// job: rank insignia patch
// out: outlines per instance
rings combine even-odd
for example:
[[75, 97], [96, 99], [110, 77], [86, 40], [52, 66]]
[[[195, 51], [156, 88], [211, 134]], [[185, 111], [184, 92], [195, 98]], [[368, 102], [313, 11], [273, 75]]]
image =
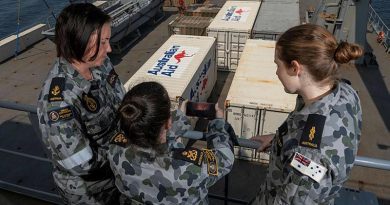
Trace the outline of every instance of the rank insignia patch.
[[89, 112], [96, 113], [100, 110], [100, 105], [99, 103], [92, 95], [83, 93], [82, 96], [82, 101], [83, 105]]
[[208, 167], [207, 166], [208, 174], [211, 175], [218, 176], [218, 164], [217, 160], [213, 151], [209, 149], [203, 149], [206, 159], [207, 159]]
[[118, 76], [114, 69], [112, 69], [109, 73], [109, 74], [107, 78], [107, 82], [112, 86], [110, 87], [115, 87], [115, 84], [117, 80]]
[[128, 143], [128, 140], [124, 134], [120, 132], [121, 133], [118, 133], [112, 138], [110, 143], [112, 144], [116, 144], [122, 146], [122, 147], [126, 147]]
[[203, 152], [200, 150], [199, 149], [190, 147], [190, 148], [185, 149], [181, 148], [179, 149], [175, 149], [173, 154], [173, 158], [181, 160], [186, 161], [193, 163], [198, 166], [201, 166], [203, 161]]
[[59, 77], [55, 77], [57, 78], [53, 78], [51, 83], [49, 92], [48, 101], [51, 102], [59, 101], [63, 101], [63, 96], [62, 91], [64, 90], [65, 84], [65, 78]]
[[323, 130], [325, 123], [326, 117], [322, 115], [314, 114], [310, 114], [307, 119], [302, 135], [300, 141], [300, 146], [306, 147], [314, 149], [320, 149], [320, 147], [322, 136]]
[[48, 112], [47, 114], [50, 121], [50, 123], [54, 123], [59, 121], [63, 121], [75, 118], [72, 110], [70, 106], [66, 106], [68, 107], [61, 108], [54, 110]]

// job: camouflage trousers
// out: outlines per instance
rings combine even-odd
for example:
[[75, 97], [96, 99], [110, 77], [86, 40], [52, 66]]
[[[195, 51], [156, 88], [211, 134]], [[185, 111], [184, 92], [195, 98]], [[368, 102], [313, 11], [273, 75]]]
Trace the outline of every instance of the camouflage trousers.
[[81, 178], [82, 177], [70, 175], [66, 173], [59, 171], [54, 171], [53, 173], [54, 181], [57, 187], [59, 193], [63, 200], [64, 204], [91, 205], [100, 205], [119, 204], [120, 193], [116, 187], [114, 178], [97, 181], [86, 181]]

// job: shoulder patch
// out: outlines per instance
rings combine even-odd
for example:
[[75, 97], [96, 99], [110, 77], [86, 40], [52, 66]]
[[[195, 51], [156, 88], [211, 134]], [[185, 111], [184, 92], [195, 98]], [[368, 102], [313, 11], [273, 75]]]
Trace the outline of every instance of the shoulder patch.
[[107, 82], [112, 86], [110, 87], [115, 87], [115, 84], [118, 78], [118, 76], [114, 69], [112, 69], [109, 73], [108, 77], [107, 78]]
[[62, 93], [65, 87], [65, 78], [61, 77], [56, 77], [52, 79], [49, 92], [48, 98], [48, 102], [62, 101], [64, 100], [63, 93]]
[[89, 112], [96, 113], [100, 110], [100, 105], [98, 101], [98, 100], [95, 99], [91, 94], [87, 94], [83, 93], [82, 96], [82, 103], [85, 109], [86, 108]]
[[198, 166], [201, 166], [203, 161], [203, 151], [200, 150], [196, 148], [188, 147], [190, 148], [182, 148], [174, 149], [173, 154], [173, 158], [176, 159], [185, 161], [190, 162]]
[[52, 110], [48, 112], [47, 113], [49, 119], [49, 123], [56, 123], [56, 122], [69, 120], [74, 118], [74, 114], [71, 106], [67, 106], [67, 107], [60, 108], [53, 110]]
[[111, 138], [110, 144], [115, 144], [123, 147], [127, 147], [128, 143], [128, 140], [125, 135], [121, 132], [120, 132], [115, 135], [115, 136]]
[[213, 151], [209, 149], [203, 149], [205, 156], [207, 160], [208, 168], [207, 166], [208, 174], [211, 175], [218, 176], [218, 163], [215, 155]]
[[295, 152], [295, 153], [291, 162], [290, 165], [298, 171], [303, 174], [311, 178], [317, 182], [319, 183], [325, 175], [328, 169], [310, 159], [302, 154]]
[[299, 145], [301, 146], [310, 148], [315, 149], [320, 149], [321, 140], [326, 118], [325, 116], [316, 114], [310, 114], [307, 119], [304, 129], [301, 136]]

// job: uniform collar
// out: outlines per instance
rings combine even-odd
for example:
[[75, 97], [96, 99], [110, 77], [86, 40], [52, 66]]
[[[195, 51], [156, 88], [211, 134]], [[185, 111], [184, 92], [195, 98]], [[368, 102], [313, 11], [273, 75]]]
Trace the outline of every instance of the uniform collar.
[[329, 109], [335, 105], [339, 101], [340, 97], [340, 87], [344, 85], [346, 83], [340, 82], [336, 84], [336, 85], [330, 93], [317, 101], [314, 102], [308, 106], [304, 106], [303, 98], [300, 96], [298, 96], [296, 110], [296, 114], [301, 115], [318, 114], [323, 115], [327, 113], [328, 113]]
[[133, 144], [128, 147], [129, 148], [128, 151], [132, 152], [135, 154], [135, 158], [140, 160], [141, 161], [154, 161], [157, 157], [168, 153], [168, 145], [165, 143], [160, 145], [159, 144], [158, 149], [162, 151], [160, 152], [159, 152], [152, 148], [144, 148]]
[[87, 80], [82, 76], [77, 71], [67, 60], [61, 57], [60, 57], [56, 60], [58, 61], [59, 73], [63, 73], [71, 78], [81, 89], [87, 93], [88, 93], [92, 85], [97, 83], [103, 78], [103, 74], [99, 67], [96, 67], [92, 69], [92, 73], [93, 79], [91, 80]]

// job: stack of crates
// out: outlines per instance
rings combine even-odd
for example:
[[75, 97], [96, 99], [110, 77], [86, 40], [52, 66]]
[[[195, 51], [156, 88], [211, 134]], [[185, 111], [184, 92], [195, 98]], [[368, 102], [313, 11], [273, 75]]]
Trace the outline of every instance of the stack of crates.
[[255, 39], [276, 40], [280, 35], [290, 28], [296, 26], [300, 24], [299, 11], [299, 0], [278, 0], [276, 1], [266, 1], [262, 2], [262, 3], [253, 28], [252, 38]]
[[217, 65], [219, 69], [230, 71], [235, 71], [238, 65], [239, 60], [247, 39], [251, 38], [252, 30], [257, 14], [261, 4], [260, 2], [250, 1], [227, 1], [218, 13], [207, 29], [207, 35], [217, 39]]
[[[283, 85], [279, 80], [276, 74], [277, 65], [274, 63], [275, 41], [257, 40], [249, 39], [247, 42], [227, 96], [225, 104], [226, 108], [226, 119], [232, 126], [238, 136], [242, 138], [248, 139], [256, 135], [273, 134], [284, 121], [288, 115], [295, 107], [296, 99], [296, 95], [285, 93]], [[235, 147], [235, 154], [238, 158], [258, 161], [267, 162], [269, 157], [266, 153], [257, 154], [255, 150], [251, 149]]]
[[215, 17], [221, 8], [221, 7], [211, 4], [199, 5], [201, 4], [193, 4], [195, 5], [190, 5], [185, 12], [185, 15], [190, 16], [194, 16], [211, 17]]

